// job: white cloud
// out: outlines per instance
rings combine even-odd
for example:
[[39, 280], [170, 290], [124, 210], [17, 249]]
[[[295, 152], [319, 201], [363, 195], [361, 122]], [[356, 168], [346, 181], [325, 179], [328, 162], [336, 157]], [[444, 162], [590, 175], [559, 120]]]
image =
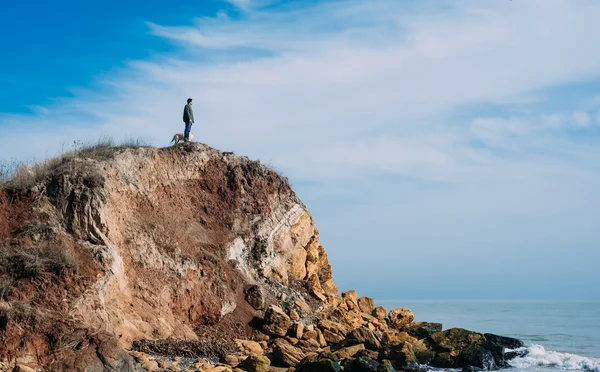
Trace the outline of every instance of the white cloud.
[[241, 9], [246, 10], [250, 7], [251, 0], [225, 0], [226, 2], [231, 4]]
[[[183, 44], [187, 51], [156, 60], [132, 62], [126, 70], [105, 78], [111, 93], [86, 92], [37, 111], [37, 116], [13, 119], [16, 126], [3, 126], [1, 156], [30, 156], [33, 151], [14, 144], [20, 133], [18, 122], [27, 121], [37, 134], [33, 140], [38, 157], [52, 151], [58, 143], [105, 134], [141, 135], [155, 139], [157, 145], [166, 145], [173, 132], [180, 131], [180, 109], [188, 95], [195, 98], [198, 122], [194, 130], [200, 141], [285, 165], [293, 175], [317, 179], [325, 174], [330, 178], [353, 177], [366, 170], [434, 179], [452, 178], [446, 169], [467, 167], [470, 159], [496, 156], [487, 149], [471, 148], [468, 141], [482, 139], [497, 148], [510, 149], [517, 145], [513, 137], [543, 136], [535, 142], [554, 142], [558, 132], [542, 130], [543, 126], [563, 128], [568, 120], [581, 126], [589, 124], [584, 113], [540, 113], [529, 117], [478, 119], [465, 125], [450, 124], [445, 114], [456, 108], [479, 103], [539, 103], [539, 89], [600, 74], [600, 51], [580, 46], [600, 44], [600, 34], [586, 32], [600, 16], [600, 4], [590, 1], [574, 2], [554, 0], [545, 1], [484, 3], [473, 1], [455, 2], [452, 9], [411, 9], [396, 0], [362, 1], [353, 0], [290, 8], [252, 8], [239, 20], [222, 15], [197, 19], [194, 27], [172, 27], [150, 24], [151, 33]], [[236, 4], [246, 8], [251, 3], [239, 0]], [[60, 133], [55, 127], [69, 128]]]
[[[187, 96], [195, 98], [196, 139], [221, 149], [271, 162], [295, 183], [316, 185], [302, 196], [312, 202], [331, 260], [337, 262], [348, 260], [381, 267], [382, 259], [395, 265], [410, 256], [447, 257], [438, 271], [452, 282], [453, 265], [464, 265], [463, 257], [480, 257], [483, 251], [491, 257], [472, 266], [502, 278], [517, 254], [531, 260], [537, 254], [559, 263], [545, 267], [544, 272], [562, 272], [564, 254], [553, 256], [552, 248], [562, 244], [572, 254], [598, 245], [597, 228], [592, 222], [599, 220], [600, 152], [597, 135], [570, 135], [593, 133], [589, 116], [597, 110], [586, 106], [556, 109], [544, 93], [546, 88], [596, 79], [600, 74], [600, 48], [600, 33], [593, 33], [600, 15], [600, 2], [593, 0], [565, 0], [418, 2], [416, 7], [399, 0], [344, 0], [322, 4], [264, 8], [248, 2], [236, 2], [244, 10], [239, 17], [196, 18], [194, 28], [150, 24], [150, 32], [180, 45], [184, 49], [154, 60], [130, 62], [125, 69], [104, 78], [105, 89], [75, 92], [75, 98], [58, 100], [55, 105], [37, 109], [35, 116], [0, 116], [0, 157], [43, 157], [76, 140], [92, 139], [103, 133], [154, 138], [155, 145], [167, 145], [173, 133], [182, 131], [181, 112]], [[513, 272], [526, 296], [536, 288], [527, 287], [527, 275]], [[496, 110], [513, 104], [519, 108], [507, 115]], [[414, 275], [428, 275], [416, 264]], [[416, 276], [407, 282], [431, 283]], [[587, 238], [581, 245], [571, 244], [582, 236]], [[334, 205], [331, 200], [341, 196], [345, 201]], [[391, 278], [380, 284], [400, 285]], [[482, 113], [479, 107], [495, 107]]]
[[590, 116], [585, 112], [579, 111], [572, 114], [572, 118], [574, 121], [576, 126], [581, 127], [587, 127], [590, 123], [591, 119]]

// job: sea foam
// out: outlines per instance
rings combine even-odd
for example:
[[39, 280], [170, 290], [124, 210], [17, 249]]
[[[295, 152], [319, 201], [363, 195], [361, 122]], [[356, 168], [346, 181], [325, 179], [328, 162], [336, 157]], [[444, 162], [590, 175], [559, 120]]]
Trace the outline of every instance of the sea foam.
[[516, 350], [527, 350], [527, 355], [513, 359], [509, 363], [517, 369], [526, 369], [534, 367], [551, 367], [564, 370], [579, 370], [591, 372], [600, 372], [600, 359], [580, 356], [574, 354], [551, 351], [547, 350], [541, 345], [534, 344], [526, 348]]

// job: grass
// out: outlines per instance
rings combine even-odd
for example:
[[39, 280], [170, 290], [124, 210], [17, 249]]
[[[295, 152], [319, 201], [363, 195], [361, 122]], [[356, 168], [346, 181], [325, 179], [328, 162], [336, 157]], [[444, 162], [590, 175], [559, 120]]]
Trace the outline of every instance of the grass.
[[8, 299], [8, 298], [12, 293], [13, 292], [12, 279], [8, 277], [0, 277], [0, 301], [3, 301]]
[[103, 136], [94, 142], [85, 144], [79, 141], [74, 141], [70, 149], [55, 157], [39, 162], [0, 159], [0, 186], [3, 186], [14, 189], [28, 189], [44, 180], [59, 166], [73, 159], [86, 159], [105, 160], [113, 157], [118, 149], [142, 147], [148, 147], [152, 145], [148, 140], [141, 138], [127, 138], [119, 143], [115, 142], [113, 138], [109, 136]]
[[[77, 260], [67, 251], [48, 245], [42, 245], [34, 248], [15, 250], [3, 250], [0, 254], [0, 272], [8, 276], [5, 281], [12, 279], [34, 278], [49, 274], [53, 274], [59, 276], [69, 272], [76, 272], [78, 268]], [[10, 282], [3, 284], [10, 286]], [[0, 282], [0, 291], [2, 289]]]
[[10, 307], [7, 309], [0, 310], [0, 329], [5, 328], [8, 322], [13, 321], [23, 323], [31, 327], [37, 327], [42, 322], [44, 317], [42, 313], [36, 309], [36, 307], [27, 301], [14, 301], [10, 303]]

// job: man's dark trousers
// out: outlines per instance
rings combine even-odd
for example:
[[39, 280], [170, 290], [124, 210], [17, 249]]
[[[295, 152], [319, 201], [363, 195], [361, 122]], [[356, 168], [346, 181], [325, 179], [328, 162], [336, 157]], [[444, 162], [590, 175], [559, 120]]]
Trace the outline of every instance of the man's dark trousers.
[[186, 141], [189, 140], [189, 135], [191, 131], [192, 125], [192, 123], [186, 123], [185, 126], [184, 138]]

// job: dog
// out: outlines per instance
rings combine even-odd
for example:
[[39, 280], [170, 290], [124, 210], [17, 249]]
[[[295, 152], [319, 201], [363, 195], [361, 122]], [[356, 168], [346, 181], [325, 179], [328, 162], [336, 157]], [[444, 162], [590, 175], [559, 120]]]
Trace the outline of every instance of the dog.
[[[174, 135], [172, 141], [171, 139], [171, 143], [175, 143], [173, 144], [176, 145], [181, 142], [185, 142], [184, 135], [183, 133], [178, 133]], [[189, 139], [190, 142], [194, 137], [193, 133], [190, 132]]]

